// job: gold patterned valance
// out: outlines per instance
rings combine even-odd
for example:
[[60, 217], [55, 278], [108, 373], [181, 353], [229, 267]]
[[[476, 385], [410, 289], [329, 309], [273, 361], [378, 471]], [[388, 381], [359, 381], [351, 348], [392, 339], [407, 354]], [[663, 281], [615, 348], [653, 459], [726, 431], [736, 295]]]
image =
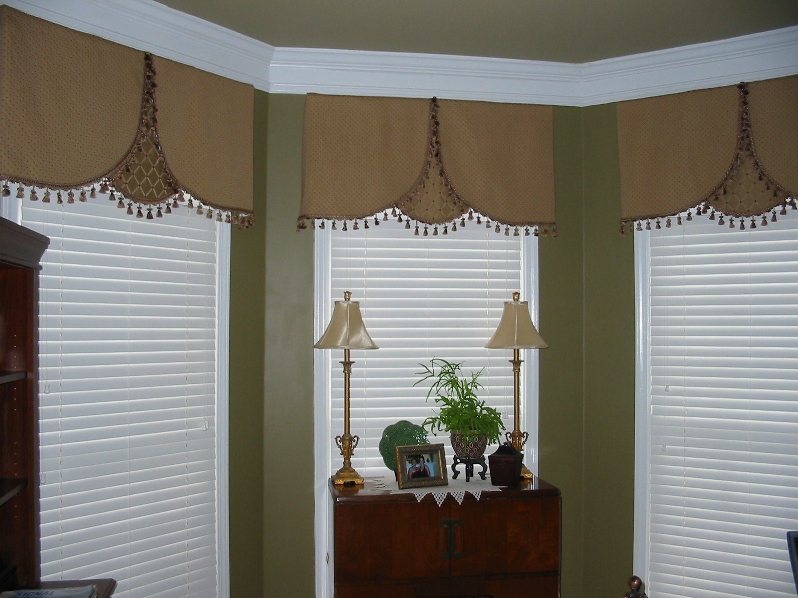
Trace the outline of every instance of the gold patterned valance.
[[552, 107], [548, 106], [376, 97], [326, 96], [310, 94], [306, 100], [303, 146], [303, 189], [298, 228], [305, 228], [307, 222], [341, 221], [342, 228], [379, 222], [379, 213], [406, 221], [405, 228], [446, 233], [473, 219], [509, 233], [555, 233]]
[[4, 194], [24, 194], [23, 186], [30, 186], [29, 199], [50, 201], [51, 189], [60, 201], [84, 200], [98, 189], [108, 193], [131, 213], [153, 218], [184, 204], [220, 221], [223, 217], [243, 227], [252, 224], [252, 155], [254, 91], [252, 87], [33, 17], [6, 6], [0, 6], [0, 176]]
[[763, 225], [785, 213], [788, 206], [795, 210], [798, 187], [798, 83], [798, 75], [752, 83], [619, 103], [617, 111], [622, 203], [622, 230], [636, 222], [639, 228], [671, 224], [672, 216], [680, 224], [683, 217], [690, 220], [694, 214], [705, 214], [721, 223], [739, 227]]

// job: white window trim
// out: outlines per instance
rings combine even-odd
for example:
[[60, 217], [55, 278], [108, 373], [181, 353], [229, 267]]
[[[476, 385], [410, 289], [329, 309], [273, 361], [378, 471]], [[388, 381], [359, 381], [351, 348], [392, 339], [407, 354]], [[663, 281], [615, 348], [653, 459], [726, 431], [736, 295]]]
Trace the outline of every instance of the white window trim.
[[650, 317], [648, 295], [646, 291], [649, 287], [649, 263], [650, 259], [649, 240], [649, 231], [639, 231], [634, 234], [635, 300], [636, 333], [635, 342], [635, 453], [634, 514], [633, 571], [644, 580], [648, 579], [649, 564], [648, 553], [649, 505], [649, 461], [650, 429], [649, 424], [650, 400], [649, 355], [650, 339], [648, 334]]
[[217, 558], [218, 592], [219, 598], [230, 598], [229, 538], [229, 346], [231, 224], [217, 223], [217, 341], [216, 420], [217, 462], [216, 466], [217, 486]]
[[[521, 375], [522, 379], [520, 414], [520, 425], [522, 430], [527, 432], [529, 436], [524, 448], [524, 462], [529, 470], [537, 477], [539, 470], [539, 453], [538, 449], [539, 431], [539, 350], [529, 350], [520, 352], [523, 360]], [[522, 248], [521, 271], [521, 288], [526, 290], [528, 298], [528, 305], [532, 321], [540, 327], [539, 310], [539, 288], [538, 243], [523, 243]]]
[[[332, 508], [328, 487], [329, 473], [327, 464], [330, 463], [332, 437], [329, 423], [331, 418], [331, 384], [330, 375], [331, 351], [314, 351], [314, 418], [315, 530], [316, 598], [333, 597], [334, 581], [334, 571], [332, 565], [334, 561], [332, 528], [333, 524]], [[329, 232], [316, 228], [314, 236], [315, 269], [314, 278], [315, 295], [314, 300], [314, 340], [322, 334], [326, 327], [326, 315], [331, 313], [332, 302], [331, 293], [331, 237]]]

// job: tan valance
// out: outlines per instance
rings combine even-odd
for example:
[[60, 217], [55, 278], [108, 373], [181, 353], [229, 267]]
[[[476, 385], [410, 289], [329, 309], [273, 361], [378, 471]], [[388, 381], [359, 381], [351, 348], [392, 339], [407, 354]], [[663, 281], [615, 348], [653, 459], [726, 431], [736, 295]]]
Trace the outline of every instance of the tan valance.
[[693, 214], [709, 214], [710, 218], [742, 228], [767, 223], [767, 214], [775, 220], [777, 213], [785, 214], [787, 205], [796, 209], [795, 195], [798, 190], [798, 84], [798, 75], [764, 81], [619, 103], [617, 111], [622, 203], [622, 230], [631, 223], [661, 226], [662, 219], [668, 227], [673, 216], [680, 223], [683, 215], [689, 220]]
[[304, 229], [306, 221], [327, 220], [357, 227], [380, 214], [406, 220], [406, 228], [442, 229], [444, 234], [465, 224], [466, 219], [486, 220], [492, 227], [519, 235], [519, 230], [555, 233], [552, 107], [546, 106], [421, 99], [310, 95], [306, 99], [303, 145], [303, 183], [301, 212], [297, 226]]
[[97, 189], [114, 193], [122, 207], [143, 217], [142, 206], [149, 218], [185, 204], [213, 218], [214, 214], [246, 227], [252, 223], [252, 151], [254, 91], [252, 87], [33, 17], [3, 5], [0, 9], [0, 139], [0, 180], [4, 181], [3, 193], [8, 195], [12, 184], [32, 187], [29, 198], [49, 201], [52, 189], [61, 202], [64, 194], [67, 202], [85, 198]]

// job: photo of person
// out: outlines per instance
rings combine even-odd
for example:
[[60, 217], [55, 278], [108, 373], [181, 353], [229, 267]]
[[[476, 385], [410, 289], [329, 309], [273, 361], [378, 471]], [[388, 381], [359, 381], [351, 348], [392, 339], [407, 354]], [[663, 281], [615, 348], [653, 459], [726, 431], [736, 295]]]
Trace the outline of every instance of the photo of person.
[[423, 454], [416, 453], [407, 456], [407, 475], [408, 479], [424, 478], [437, 476], [434, 460], [434, 456], [430, 454]]
[[410, 479], [430, 477], [430, 472], [423, 455], [417, 454], [407, 456], [407, 475]]

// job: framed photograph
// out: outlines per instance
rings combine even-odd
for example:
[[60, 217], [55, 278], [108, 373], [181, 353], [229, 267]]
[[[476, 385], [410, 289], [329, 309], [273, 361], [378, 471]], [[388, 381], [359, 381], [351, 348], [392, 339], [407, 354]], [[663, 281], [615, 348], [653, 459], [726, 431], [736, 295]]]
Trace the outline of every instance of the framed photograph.
[[396, 457], [396, 470], [399, 489], [418, 487], [448, 485], [447, 471], [443, 444], [426, 444], [420, 445], [399, 446], [395, 447]]

